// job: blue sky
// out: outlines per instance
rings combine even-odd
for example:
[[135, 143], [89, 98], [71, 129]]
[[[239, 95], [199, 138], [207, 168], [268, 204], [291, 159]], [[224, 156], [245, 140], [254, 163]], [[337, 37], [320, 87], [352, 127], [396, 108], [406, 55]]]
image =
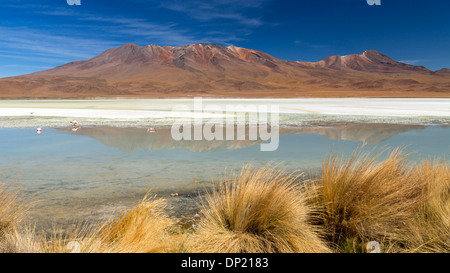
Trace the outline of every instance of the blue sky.
[[377, 50], [397, 60], [416, 65], [422, 65], [434, 70], [450, 66], [450, 0], [381, 0], [381, 6], [369, 6], [365, 0], [292, 0], [288, 1], [266, 0], [176, 0], [164, 1], [142, 0], [81, 0], [81, 6], [69, 6], [65, 0], [2, 0], [0, 12], [0, 77], [14, 76], [50, 68], [72, 61], [88, 59], [108, 49], [127, 43], [133, 43], [143, 46], [150, 44], [178, 46], [202, 42], [218, 43], [225, 46], [232, 45], [264, 51], [280, 59], [298, 61], [318, 61], [332, 55], [343, 55], [362, 52], [367, 49]]

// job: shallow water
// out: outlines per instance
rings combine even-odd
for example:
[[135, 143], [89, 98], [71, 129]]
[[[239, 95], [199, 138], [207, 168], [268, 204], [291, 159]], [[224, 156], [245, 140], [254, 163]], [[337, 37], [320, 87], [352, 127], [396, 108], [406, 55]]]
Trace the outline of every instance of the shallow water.
[[323, 159], [331, 150], [349, 155], [356, 149], [364, 144], [366, 150], [387, 146], [392, 147], [403, 146], [406, 153], [414, 152], [410, 157], [414, 161], [430, 158], [449, 158], [450, 144], [450, 126], [435, 126], [394, 124], [338, 123], [312, 127], [286, 127], [280, 129], [280, 147], [274, 152], [260, 152], [260, 141], [173, 141], [168, 127], [157, 127], [156, 133], [149, 133], [146, 128], [125, 128], [98, 126], [84, 127], [74, 132], [69, 127], [55, 128], [43, 128], [42, 134], [37, 134], [35, 128], [0, 128], [0, 181], [16, 182], [25, 196], [32, 196], [32, 200], [38, 200], [30, 214], [30, 219], [37, 222], [39, 226], [47, 226], [53, 223], [65, 223], [71, 220], [103, 217], [115, 210], [125, 207], [141, 198], [149, 189], [163, 197], [168, 196], [171, 192], [188, 193], [211, 184], [213, 178], [217, 179], [225, 170], [238, 169], [249, 162], [258, 167], [270, 162], [279, 163], [285, 168], [300, 170], [314, 169], [319, 167]]

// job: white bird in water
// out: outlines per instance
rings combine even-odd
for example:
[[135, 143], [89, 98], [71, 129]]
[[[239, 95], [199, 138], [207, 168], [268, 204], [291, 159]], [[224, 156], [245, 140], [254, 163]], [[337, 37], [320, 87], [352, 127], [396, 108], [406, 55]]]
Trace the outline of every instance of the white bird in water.
[[69, 122], [74, 126], [80, 125], [78, 124], [80, 123], [76, 120], [73, 120]]
[[37, 134], [41, 134], [42, 133], [42, 129], [41, 128], [37, 128]]
[[81, 123], [77, 122], [79, 121], [73, 120], [69, 122], [73, 125], [71, 126], [73, 126], [72, 131], [75, 132], [79, 129], [81, 128]]

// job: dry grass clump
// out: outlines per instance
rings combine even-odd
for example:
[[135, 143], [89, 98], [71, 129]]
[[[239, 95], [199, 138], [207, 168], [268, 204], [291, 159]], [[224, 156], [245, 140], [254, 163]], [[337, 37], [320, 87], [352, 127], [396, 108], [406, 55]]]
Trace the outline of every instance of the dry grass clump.
[[0, 238], [17, 228], [22, 221], [25, 217], [29, 207], [24, 201], [23, 203], [19, 193], [20, 188], [14, 188], [14, 184], [6, 185], [0, 182]]
[[34, 229], [27, 227], [19, 229], [17, 228], [11, 230], [3, 235], [2, 239], [0, 241], [0, 253], [38, 253], [42, 251], [39, 244], [39, 240], [37, 237]]
[[173, 243], [169, 237], [168, 228], [173, 225], [173, 221], [167, 217], [164, 211], [164, 207], [165, 201], [161, 199], [156, 199], [149, 201], [146, 196], [143, 201], [126, 213], [120, 213], [108, 224], [101, 229], [99, 233], [99, 237], [104, 245], [113, 252], [144, 253], [151, 253], [176, 251], [177, 248], [168, 243]]
[[274, 168], [266, 167], [252, 171], [251, 166], [243, 169], [239, 175], [234, 174], [225, 181], [220, 184], [219, 188], [206, 196], [202, 211], [203, 216], [198, 225], [197, 229], [192, 237], [192, 245], [191, 250], [197, 252], [244, 253], [278, 253], [305, 252], [330, 252], [330, 250], [320, 238], [316, 229], [307, 222], [311, 209], [306, 203], [304, 196], [300, 191], [298, 181], [299, 175], [287, 174]]
[[82, 223], [73, 228], [64, 230], [55, 228], [50, 234], [37, 235], [33, 228], [20, 228], [17, 221], [23, 218], [21, 206], [12, 200], [17, 200], [16, 192], [2, 191], [8, 196], [2, 196], [2, 200], [10, 200], [7, 217], [1, 219], [8, 219], [8, 230], [4, 229], [0, 242], [0, 252], [7, 253], [67, 253], [71, 252], [80, 253], [142, 253], [181, 252], [185, 238], [181, 235], [172, 235], [169, 229], [174, 222], [166, 216], [164, 210], [164, 200], [152, 198], [145, 196], [143, 200], [128, 211], [118, 213], [108, 221], [97, 224]]
[[100, 228], [98, 226], [86, 223], [82, 223], [74, 227], [69, 227], [65, 229], [54, 227], [51, 232], [36, 236], [39, 247], [39, 253], [98, 253], [107, 252], [104, 246], [98, 236]]
[[173, 241], [169, 232], [169, 229], [173, 224], [172, 220], [165, 215], [164, 208], [165, 201], [161, 199], [156, 199], [145, 196], [142, 201], [128, 211], [123, 211], [117, 214], [107, 222], [97, 225], [82, 225], [70, 232], [65, 232], [66, 236], [60, 231], [53, 232], [52, 236], [48, 242], [42, 243], [42, 252], [56, 253], [77, 251], [84, 253], [149, 253], [178, 252], [181, 248], [183, 242], [179, 240]]
[[449, 164], [444, 161], [436, 161], [433, 163], [430, 161], [425, 161], [413, 170], [414, 175], [425, 182], [424, 192], [423, 190], [424, 201], [417, 211], [407, 241], [409, 242], [407, 251], [414, 252], [431, 252], [450, 253], [450, 169]]
[[32, 252], [33, 245], [29, 243], [29, 238], [23, 237], [19, 235], [20, 225], [25, 218], [30, 205], [23, 201], [19, 193], [20, 187], [15, 187], [14, 183], [7, 185], [0, 182], [0, 253], [8, 253], [21, 251]]
[[370, 241], [389, 242], [400, 240], [401, 236], [410, 226], [416, 210], [423, 200], [422, 190], [424, 185], [423, 181], [417, 178], [414, 173], [409, 170], [405, 156], [397, 149], [392, 152], [385, 161], [377, 162], [381, 152], [374, 154], [357, 151], [348, 159], [342, 159], [338, 156], [330, 154], [323, 162], [322, 171], [313, 188], [314, 203], [320, 211], [317, 224], [324, 227], [328, 240], [340, 247], [347, 241], [355, 239], [360, 243], [366, 243]]

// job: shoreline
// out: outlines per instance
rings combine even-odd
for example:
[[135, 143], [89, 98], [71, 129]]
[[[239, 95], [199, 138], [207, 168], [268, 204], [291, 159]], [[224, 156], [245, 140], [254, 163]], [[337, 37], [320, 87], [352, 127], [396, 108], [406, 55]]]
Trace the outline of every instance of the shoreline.
[[[276, 106], [280, 117], [280, 126], [300, 125], [313, 121], [335, 121], [420, 124], [437, 125], [450, 123], [450, 99], [437, 99], [433, 98], [421, 99], [408, 99], [342, 98], [336, 99], [332, 98], [276, 99], [258, 98], [260, 99], [201, 99], [203, 112], [194, 108], [194, 99], [129, 99], [83, 100], [35, 100], [31, 101], [19, 100], [0, 100], [0, 128], [37, 127], [65, 127], [71, 119], [82, 119], [83, 125], [92, 126], [99, 126], [103, 125], [120, 127], [137, 126], [157, 126], [170, 125], [178, 121], [186, 121], [202, 119], [210, 122], [219, 122], [233, 115], [241, 116], [247, 113], [254, 113], [265, 106], [268, 113]], [[226, 107], [230, 105], [242, 106], [242, 112], [226, 112]], [[177, 105], [185, 109], [174, 109]]]
[[[73, 96], [68, 96], [65, 94], [42, 96], [44, 95], [27, 96], [25, 93], [18, 96], [10, 96], [6, 94], [0, 94], [0, 100], [87, 100], [110, 99], [191, 99], [195, 97], [202, 97], [210, 99], [256, 99], [260, 98], [273, 99], [281, 98], [283, 99], [330, 98], [366, 98], [370, 99], [374, 98], [389, 99], [407, 99], [411, 98], [415, 99], [432, 98], [438, 99], [443, 98], [450, 99], [450, 92], [436, 91], [392, 91], [386, 90], [382, 91], [364, 90], [344, 90], [304, 91], [292, 90], [288, 91], [274, 89], [276, 90], [247, 90], [247, 94], [242, 95], [242, 91], [238, 92], [234, 91], [208, 92], [198, 91], [200, 92], [192, 92], [188, 95], [184, 92], [176, 92], [172, 93], [162, 92], [151, 92], [144, 95], [130, 94], [126, 95], [122, 94], [108, 95], [98, 93], [93, 95], [88, 95], [80, 94]], [[6, 78], [0, 78], [1, 80]]]
[[[80, 224], [88, 224], [95, 225], [102, 221], [106, 221], [119, 213], [128, 211], [141, 201], [146, 194], [147, 193], [136, 193], [131, 196], [125, 196], [120, 199], [116, 200], [103, 201], [99, 200], [97, 204], [94, 204], [80, 211], [78, 215], [72, 215], [68, 218], [62, 218], [58, 216], [59, 214], [50, 213], [47, 215], [43, 215], [41, 210], [49, 209], [47, 207], [39, 208], [36, 210], [32, 208], [29, 212], [26, 222], [31, 223], [35, 226], [36, 232], [41, 233], [49, 233], [56, 227], [63, 230], [69, 229]], [[205, 195], [209, 191], [213, 188], [213, 184], [202, 188], [179, 192], [177, 196], [170, 196], [176, 192], [164, 191], [150, 191], [150, 196], [155, 196], [156, 199], [164, 199], [165, 203], [164, 210], [168, 217], [175, 220], [176, 225], [184, 229], [192, 228], [201, 213], [201, 200]]]

